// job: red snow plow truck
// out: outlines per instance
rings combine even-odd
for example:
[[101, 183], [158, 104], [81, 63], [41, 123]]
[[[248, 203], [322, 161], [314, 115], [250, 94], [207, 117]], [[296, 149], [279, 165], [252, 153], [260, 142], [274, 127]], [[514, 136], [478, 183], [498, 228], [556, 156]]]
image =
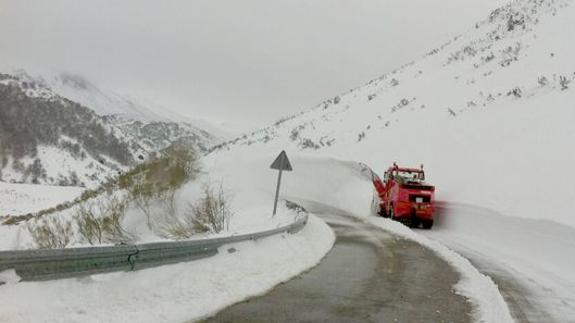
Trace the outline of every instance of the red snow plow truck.
[[377, 175], [373, 174], [373, 183], [375, 187], [374, 202], [374, 206], [378, 214], [384, 217], [388, 217], [406, 224], [412, 227], [417, 227], [422, 226], [426, 229], [430, 229], [433, 225], [435, 207], [434, 200], [435, 187], [425, 182], [425, 173], [423, 169], [423, 165], [419, 168], [409, 168], [399, 167], [395, 162], [385, 173], [383, 182]]

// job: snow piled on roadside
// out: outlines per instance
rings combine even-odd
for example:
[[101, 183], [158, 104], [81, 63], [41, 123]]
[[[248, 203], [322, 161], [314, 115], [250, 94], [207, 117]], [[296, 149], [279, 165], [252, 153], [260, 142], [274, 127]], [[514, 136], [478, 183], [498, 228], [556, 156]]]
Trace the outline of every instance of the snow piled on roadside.
[[481, 271], [500, 279], [518, 282], [525, 290], [510, 290], [512, 294], [517, 293], [523, 298], [527, 299], [533, 308], [521, 308], [525, 315], [530, 318], [536, 318], [541, 312], [559, 322], [571, 322], [575, 317], [575, 258], [569, 255], [570, 250], [575, 250], [575, 229], [550, 221], [525, 219], [505, 216], [487, 208], [471, 205], [451, 202], [443, 204], [436, 217], [436, 223], [433, 229], [418, 232], [429, 238], [437, 241], [470, 259]]
[[0, 272], [0, 285], [7, 284], [14, 284], [20, 281], [21, 277], [18, 275], [14, 269], [9, 269]]
[[[331, 248], [335, 240], [334, 234], [326, 224], [311, 214], [308, 223], [298, 234], [284, 234], [263, 239], [223, 246], [216, 256], [202, 260], [165, 266], [137, 271], [94, 275], [89, 277], [43, 282], [24, 282], [0, 286], [0, 322], [6, 322], [143, 322], [179, 322], [205, 318], [230, 305], [256, 295], [264, 294], [275, 286], [316, 265]], [[230, 253], [231, 247], [237, 250]]]

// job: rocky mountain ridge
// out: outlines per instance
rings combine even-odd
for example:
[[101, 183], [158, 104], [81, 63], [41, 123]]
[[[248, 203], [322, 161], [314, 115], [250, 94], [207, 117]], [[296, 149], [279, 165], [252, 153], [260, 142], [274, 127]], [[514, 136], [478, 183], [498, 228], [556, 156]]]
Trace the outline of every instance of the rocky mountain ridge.
[[[184, 146], [202, 153], [219, 140], [206, 131], [188, 123], [176, 122], [160, 118], [154, 119], [154, 115], [142, 108], [140, 115], [127, 113], [107, 114], [98, 114], [89, 107], [56, 93], [45, 79], [31, 77], [22, 70], [14, 74], [0, 74], [0, 180], [18, 183], [32, 183], [83, 186], [94, 186], [139, 162], [150, 158], [160, 151], [173, 144]], [[70, 86], [94, 93], [96, 97], [107, 97], [93, 85], [70, 77], [62, 79], [69, 83], [75, 80]], [[125, 106], [112, 106], [114, 101], [107, 101], [111, 105], [108, 111], [120, 112]], [[138, 105], [130, 105], [137, 113]], [[100, 113], [107, 113], [99, 108]]]

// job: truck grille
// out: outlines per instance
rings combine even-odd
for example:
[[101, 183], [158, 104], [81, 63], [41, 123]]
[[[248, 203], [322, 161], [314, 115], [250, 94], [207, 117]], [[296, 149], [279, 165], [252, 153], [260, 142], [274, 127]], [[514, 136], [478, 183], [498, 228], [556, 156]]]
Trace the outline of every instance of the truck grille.
[[431, 197], [428, 195], [410, 195], [409, 197], [409, 201], [411, 202], [430, 203], [431, 201]]

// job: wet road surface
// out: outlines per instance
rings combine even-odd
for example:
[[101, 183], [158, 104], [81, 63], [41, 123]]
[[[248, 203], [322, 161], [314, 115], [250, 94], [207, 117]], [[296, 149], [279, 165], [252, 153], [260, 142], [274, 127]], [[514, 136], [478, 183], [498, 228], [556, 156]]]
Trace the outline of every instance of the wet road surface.
[[345, 216], [345, 212], [322, 205], [309, 203], [304, 205], [310, 212], [320, 215], [334, 229], [337, 238], [334, 247], [318, 266], [275, 288], [267, 294], [232, 306], [203, 322], [389, 322], [470, 322], [471, 306], [465, 298], [454, 293], [452, 287], [458, 280], [458, 274], [446, 263], [429, 250], [413, 242], [392, 235], [375, 227]]

